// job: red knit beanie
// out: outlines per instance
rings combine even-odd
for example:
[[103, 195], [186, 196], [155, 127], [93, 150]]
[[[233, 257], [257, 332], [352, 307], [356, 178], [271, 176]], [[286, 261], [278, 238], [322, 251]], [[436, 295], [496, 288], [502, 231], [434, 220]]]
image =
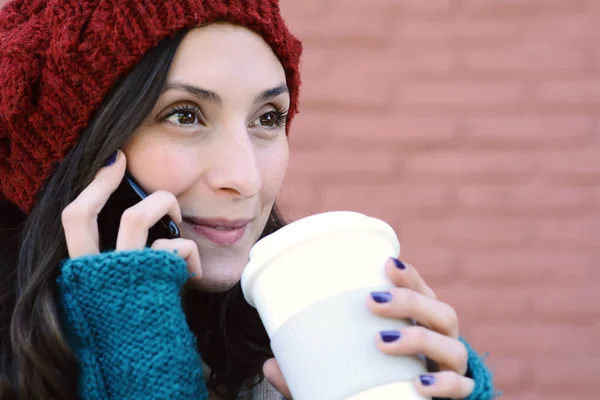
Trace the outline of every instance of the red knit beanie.
[[3, 195], [28, 214], [33, 207], [36, 194], [57, 165], [75, 145], [80, 135], [103, 100], [119, 79], [126, 75], [148, 50], [157, 45], [162, 39], [201, 24], [222, 21], [244, 26], [260, 34], [271, 47], [285, 69], [291, 100], [288, 122], [297, 112], [300, 79], [299, 74], [299, 61], [302, 49], [301, 43], [289, 32], [281, 16], [277, 0], [13, 0], [0, 9], [0, 199]]

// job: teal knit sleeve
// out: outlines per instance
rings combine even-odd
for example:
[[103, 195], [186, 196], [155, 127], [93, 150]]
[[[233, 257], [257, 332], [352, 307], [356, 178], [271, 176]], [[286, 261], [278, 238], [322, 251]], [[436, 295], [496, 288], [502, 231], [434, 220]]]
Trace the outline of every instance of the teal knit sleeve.
[[67, 338], [80, 362], [79, 394], [82, 400], [118, 399], [122, 400], [139, 399], [195, 399], [206, 400], [208, 396], [203, 377], [201, 360], [196, 348], [195, 338], [189, 329], [181, 304], [180, 292], [189, 275], [184, 260], [169, 252], [146, 249], [141, 251], [112, 252], [66, 260], [61, 263], [61, 272], [57, 281], [63, 328]]
[[469, 345], [467, 341], [460, 337], [460, 341], [465, 345], [468, 352], [468, 370], [466, 375], [474, 380], [475, 386], [473, 393], [465, 400], [493, 400], [498, 394], [494, 391], [493, 384], [492, 374], [486, 366], [483, 360], [473, 348]]

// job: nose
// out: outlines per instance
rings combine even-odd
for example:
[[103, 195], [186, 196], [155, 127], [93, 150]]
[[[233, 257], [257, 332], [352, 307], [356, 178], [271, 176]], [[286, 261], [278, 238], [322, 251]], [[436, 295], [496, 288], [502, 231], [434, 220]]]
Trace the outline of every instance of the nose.
[[245, 130], [237, 132], [222, 133], [215, 138], [211, 150], [211, 157], [212, 161], [207, 174], [207, 179], [209, 187], [215, 192], [229, 193], [240, 198], [250, 198], [256, 195], [260, 190], [262, 183], [260, 171], [254, 146], [251, 139]]

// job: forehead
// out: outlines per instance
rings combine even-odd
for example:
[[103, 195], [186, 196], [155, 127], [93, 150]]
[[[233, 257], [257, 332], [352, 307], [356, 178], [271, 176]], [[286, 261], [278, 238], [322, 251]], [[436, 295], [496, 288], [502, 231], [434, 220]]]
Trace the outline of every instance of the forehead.
[[253, 92], [260, 91], [285, 83], [285, 72], [281, 64], [271, 48], [260, 35], [246, 28], [224, 23], [217, 23], [196, 28], [188, 33], [177, 50], [168, 75], [168, 81], [182, 81], [199, 85], [207, 89], [219, 92], [232, 90], [241, 91], [245, 89]]

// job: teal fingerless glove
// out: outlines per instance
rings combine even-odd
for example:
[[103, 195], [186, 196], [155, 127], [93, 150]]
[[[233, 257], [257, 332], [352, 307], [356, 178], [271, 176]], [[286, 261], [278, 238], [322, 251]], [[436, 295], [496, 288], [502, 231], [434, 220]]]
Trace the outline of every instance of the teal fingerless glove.
[[203, 376], [201, 359], [196, 347], [196, 341], [188, 326], [181, 304], [180, 292], [189, 275], [184, 260], [169, 252], [146, 249], [140, 251], [112, 252], [66, 260], [61, 263], [61, 273], [57, 281], [63, 328], [67, 338], [80, 363], [79, 393], [82, 400], [129, 399], [194, 399], [207, 400], [208, 396]]
[[494, 392], [492, 375], [482, 359], [474, 349], [469, 345], [467, 341], [460, 337], [460, 341], [465, 345], [468, 352], [468, 365], [467, 376], [475, 381], [475, 387], [473, 393], [465, 400], [493, 400], [498, 394]]

